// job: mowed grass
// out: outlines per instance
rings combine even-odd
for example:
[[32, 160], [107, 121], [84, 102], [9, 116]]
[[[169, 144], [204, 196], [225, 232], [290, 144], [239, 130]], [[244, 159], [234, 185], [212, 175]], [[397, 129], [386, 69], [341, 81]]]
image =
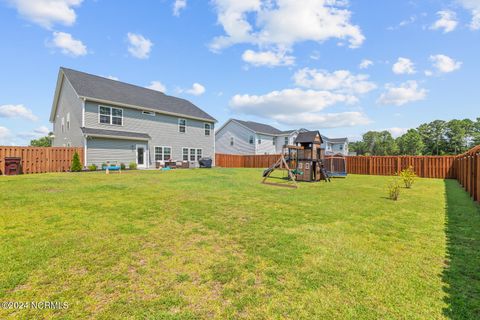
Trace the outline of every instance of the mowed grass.
[[329, 183], [301, 183], [297, 190], [261, 185], [261, 170], [254, 169], [197, 169], [166, 172], [140, 171], [106, 175], [101, 173], [63, 174], [48, 174], [0, 178], [0, 301], [55, 301], [68, 303], [68, 308], [59, 310], [24, 310], [0, 309], [0, 318], [123, 319], [443, 319], [474, 319], [480, 317], [480, 210], [455, 182], [420, 178], [411, 190], [403, 189], [398, 202], [386, 199], [386, 187], [389, 177], [351, 175], [346, 179], [336, 179]]

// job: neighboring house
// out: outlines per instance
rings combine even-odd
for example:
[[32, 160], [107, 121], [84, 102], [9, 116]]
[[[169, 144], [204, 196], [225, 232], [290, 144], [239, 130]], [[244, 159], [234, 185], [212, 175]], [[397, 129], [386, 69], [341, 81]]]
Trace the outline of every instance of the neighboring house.
[[229, 154], [250, 155], [277, 154], [281, 153], [283, 146], [287, 144], [291, 145], [294, 144], [295, 139], [298, 134], [299, 130], [282, 131], [269, 125], [251, 121], [244, 121], [236, 119], [230, 119], [220, 128], [215, 132], [216, 150], [217, 153]]
[[172, 160], [177, 161], [188, 160], [196, 163], [200, 157], [214, 157], [215, 151], [214, 124], [217, 120], [187, 100], [169, 96], [157, 91], [65, 68], [60, 68], [50, 117], [54, 134], [53, 146], [69, 146], [84, 147], [86, 163], [100, 165], [108, 161], [127, 164], [134, 162], [141, 168], [151, 167], [158, 161]]
[[[294, 130], [283, 131], [269, 125], [251, 121], [244, 121], [236, 119], [230, 119], [221, 127], [215, 132], [216, 149], [216, 153], [247, 155], [280, 154], [284, 145], [294, 145], [298, 134], [304, 132], [309, 130], [302, 128]], [[323, 141], [321, 149], [325, 149], [325, 154], [337, 154], [348, 155], [348, 138], [331, 139], [321, 135]]]
[[337, 155], [339, 154], [343, 156], [348, 156], [349, 154], [349, 150], [348, 145], [349, 143], [348, 138], [329, 138], [325, 136], [322, 135], [323, 142], [322, 147], [322, 149], [325, 149], [325, 155]]

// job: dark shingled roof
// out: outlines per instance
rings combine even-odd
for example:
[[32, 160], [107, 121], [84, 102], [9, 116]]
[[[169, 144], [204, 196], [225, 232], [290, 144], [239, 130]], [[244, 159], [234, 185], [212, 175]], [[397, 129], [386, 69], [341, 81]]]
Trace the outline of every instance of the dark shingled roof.
[[82, 127], [81, 129], [83, 133], [88, 135], [103, 136], [113, 136], [125, 138], [143, 139], [147, 140], [151, 138], [150, 137], [149, 135], [145, 133], [141, 133], [124, 131], [110, 130], [102, 129], [88, 128]]
[[327, 141], [331, 143], [344, 143], [348, 141], [348, 138], [329, 138], [325, 136], [322, 135], [322, 139], [325, 141]]
[[269, 125], [264, 124], [251, 121], [244, 121], [236, 119], [231, 119], [239, 123], [257, 133], [262, 133], [274, 135], [282, 134], [282, 131], [275, 128]]
[[297, 137], [295, 141], [295, 143], [312, 143], [314, 142], [317, 135], [317, 133], [320, 137], [320, 142], [324, 142], [323, 141], [319, 132], [320, 131], [308, 131], [306, 132], [300, 132]]
[[149, 109], [182, 115], [188, 117], [199, 118], [213, 121], [217, 121], [214, 118], [187, 100], [166, 95], [161, 92], [97, 76], [61, 67], [61, 69], [79, 96], [94, 99], [110, 101], [116, 103], [142, 107]]

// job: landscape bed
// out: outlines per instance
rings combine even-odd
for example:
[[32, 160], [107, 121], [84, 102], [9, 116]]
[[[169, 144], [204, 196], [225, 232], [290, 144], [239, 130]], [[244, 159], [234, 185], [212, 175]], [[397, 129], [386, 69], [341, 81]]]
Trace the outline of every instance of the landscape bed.
[[392, 177], [353, 175], [327, 183], [301, 183], [297, 190], [260, 185], [262, 169], [198, 169], [165, 172], [151, 171], [134, 171], [119, 175], [106, 175], [102, 173], [62, 173], [0, 178], [0, 301], [54, 301], [68, 304], [68, 308], [49, 310], [0, 308], [0, 317], [81, 319], [86, 318], [113, 319], [139, 318], [162, 319], [233, 318], [266, 319], [275, 318], [312, 319], [442, 319], [474, 319], [480, 316], [480, 209], [454, 180], [419, 179], [411, 190], [403, 189], [398, 202], [387, 199], [386, 185]]

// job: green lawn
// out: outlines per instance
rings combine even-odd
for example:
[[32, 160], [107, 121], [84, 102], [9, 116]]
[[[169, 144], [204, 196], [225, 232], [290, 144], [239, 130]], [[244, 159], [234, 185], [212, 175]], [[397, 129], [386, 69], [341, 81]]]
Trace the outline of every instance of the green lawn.
[[480, 210], [454, 181], [419, 179], [412, 190], [403, 189], [399, 202], [387, 200], [385, 189], [389, 177], [354, 175], [328, 183], [301, 183], [298, 190], [261, 185], [261, 169], [200, 169], [166, 172], [140, 171], [106, 175], [101, 173], [65, 174], [47, 174], [0, 178], [0, 301], [55, 301], [68, 303], [68, 308], [59, 310], [0, 309], [0, 318], [118, 319], [388, 319], [480, 319]]

